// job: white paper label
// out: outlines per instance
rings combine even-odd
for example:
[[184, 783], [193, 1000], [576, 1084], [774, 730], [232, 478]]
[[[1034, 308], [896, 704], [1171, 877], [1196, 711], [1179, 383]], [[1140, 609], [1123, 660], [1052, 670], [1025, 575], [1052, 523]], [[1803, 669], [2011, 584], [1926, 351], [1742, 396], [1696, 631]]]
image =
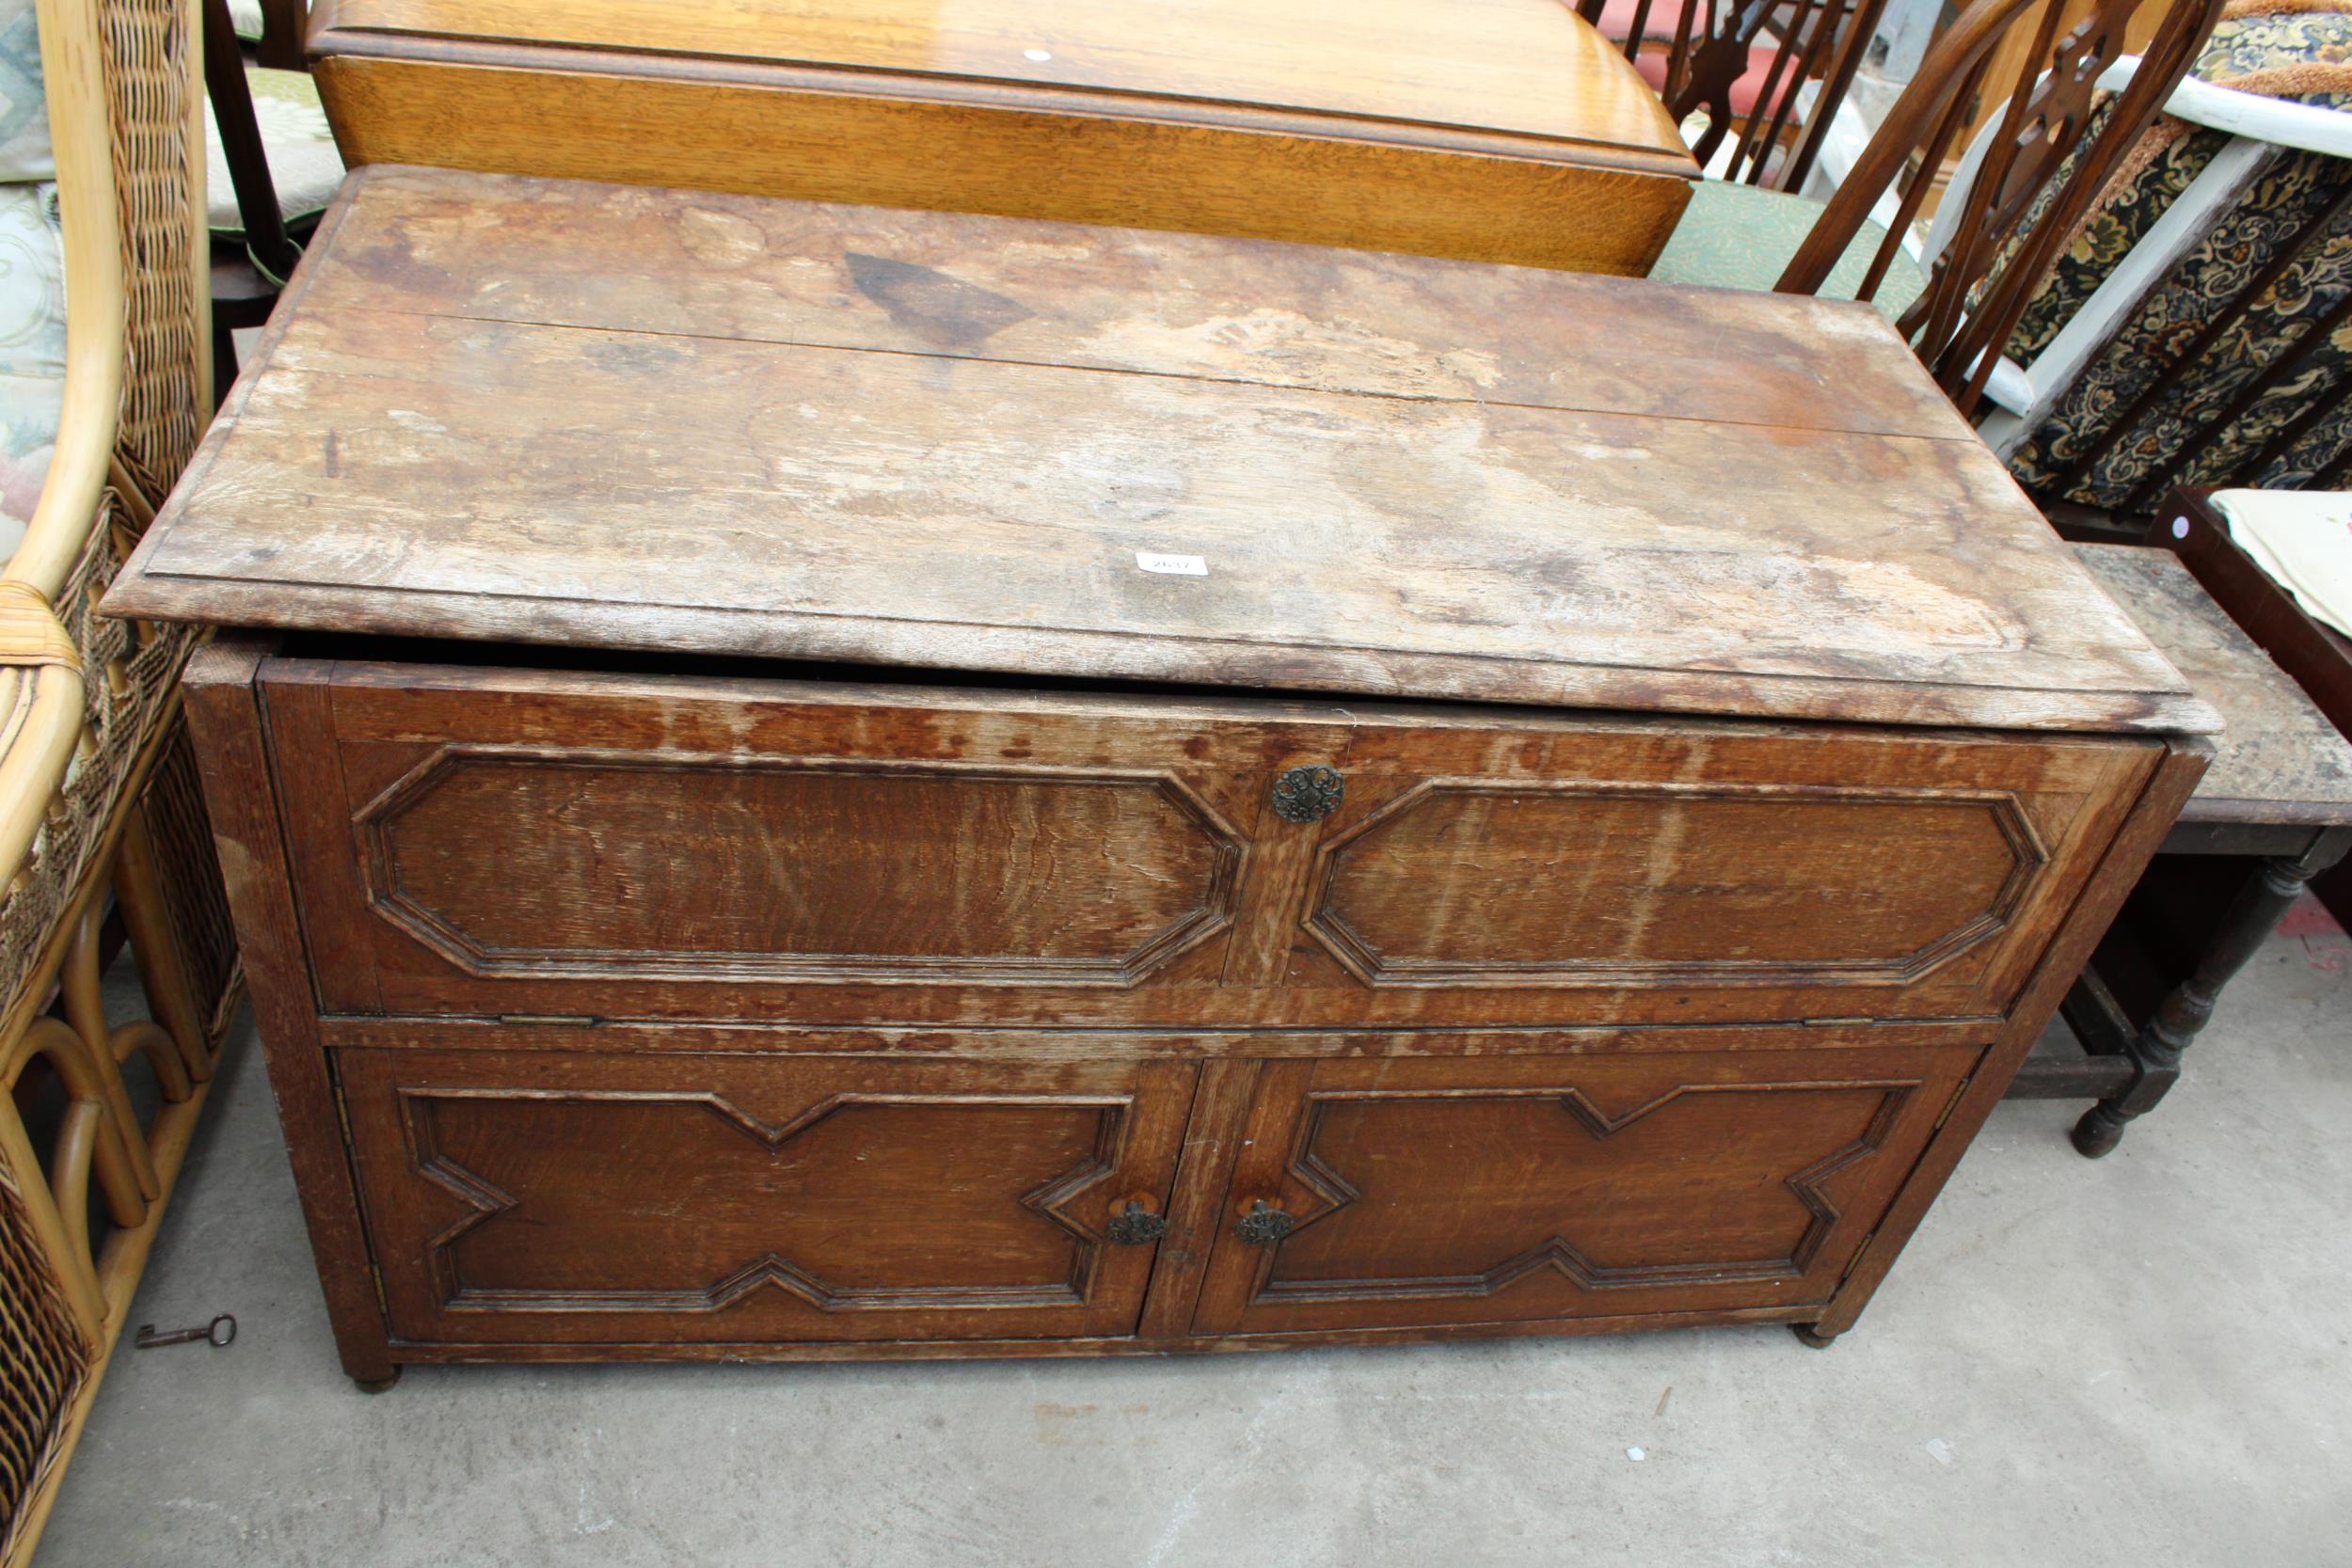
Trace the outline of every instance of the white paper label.
[[1139, 551], [1135, 555], [1138, 567], [1148, 573], [1205, 577], [1207, 573], [1204, 558], [1191, 555], [1162, 554]]

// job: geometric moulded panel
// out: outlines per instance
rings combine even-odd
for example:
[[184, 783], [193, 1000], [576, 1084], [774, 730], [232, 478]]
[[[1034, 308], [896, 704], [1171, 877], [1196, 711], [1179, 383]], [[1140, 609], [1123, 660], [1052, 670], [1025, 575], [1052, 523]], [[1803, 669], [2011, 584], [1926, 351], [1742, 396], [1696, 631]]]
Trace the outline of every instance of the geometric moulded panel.
[[[1613, 1117], [1579, 1093], [1314, 1094], [1288, 1178], [1296, 1186], [1295, 1226], [1250, 1295], [1253, 1305], [1502, 1296], [1532, 1276], [1560, 1275], [1579, 1292], [1801, 1280], [1841, 1215], [1828, 1189], [1877, 1157], [1915, 1082], [1683, 1085]], [[1468, 1219], [1396, 1171], [1405, 1157], [1424, 1160], [1448, 1152], [1479, 1201]], [[1711, 1148], [1714, 1159], [1673, 1162], [1673, 1154]], [[1644, 1181], [1664, 1160], [1677, 1180]]]
[[469, 974], [492, 976], [1129, 985], [1229, 925], [1244, 846], [1214, 811], [1170, 776], [1147, 772], [1066, 772], [999, 766], [805, 762], [683, 754], [449, 746], [411, 771], [358, 814], [371, 910]]
[[2008, 793], [1797, 785], [1553, 784], [1438, 779], [1408, 791], [1323, 847], [1307, 927], [1353, 974], [1370, 985], [1558, 986], [1910, 984], [2001, 929], [2047, 860], [2031, 827]]
[[[1127, 1101], [1049, 1101], [973, 1095], [834, 1094], [781, 1124], [767, 1124], [722, 1093], [604, 1091], [564, 1094], [401, 1089], [402, 1128], [416, 1176], [438, 1190], [450, 1221], [424, 1241], [423, 1264], [444, 1310], [718, 1314], [775, 1291], [826, 1314], [1083, 1307], [1104, 1238], [1063, 1211], [1112, 1177], [1130, 1110]], [[632, 1149], [636, 1162], [613, 1160], [612, 1148]]]

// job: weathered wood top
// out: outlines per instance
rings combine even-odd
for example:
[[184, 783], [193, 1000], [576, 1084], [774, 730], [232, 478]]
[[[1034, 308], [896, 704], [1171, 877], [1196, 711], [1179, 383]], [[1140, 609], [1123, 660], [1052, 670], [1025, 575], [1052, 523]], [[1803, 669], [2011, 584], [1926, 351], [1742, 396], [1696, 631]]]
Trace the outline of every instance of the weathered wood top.
[[2206, 730], [2215, 717], [2084, 572], [1868, 307], [1277, 244], [419, 170], [377, 169], [356, 176], [192, 469], [108, 598], [113, 612], [260, 626], [750, 654], [1002, 672], [1732, 715], [2065, 729]]
[[2079, 546], [2076, 552], [2098, 579], [2224, 720], [2227, 728], [2182, 820], [2316, 825], [2352, 824], [2352, 746], [2288, 675], [2229, 618], [2178, 558], [2169, 550], [2122, 546]]
[[1183, 103], [1327, 116], [1327, 134], [1410, 139], [1418, 128], [1480, 132], [1653, 153], [1670, 172], [1693, 171], [1671, 117], [1613, 48], [1559, 0], [739, 0], [683, 7], [675, 0], [326, 0], [310, 34], [314, 55], [460, 59], [498, 65], [532, 52], [576, 51], [598, 56], [577, 64], [604, 71], [690, 71], [727, 61], [858, 75], [870, 90], [970, 91], [956, 83], [1130, 95], [1136, 114]]

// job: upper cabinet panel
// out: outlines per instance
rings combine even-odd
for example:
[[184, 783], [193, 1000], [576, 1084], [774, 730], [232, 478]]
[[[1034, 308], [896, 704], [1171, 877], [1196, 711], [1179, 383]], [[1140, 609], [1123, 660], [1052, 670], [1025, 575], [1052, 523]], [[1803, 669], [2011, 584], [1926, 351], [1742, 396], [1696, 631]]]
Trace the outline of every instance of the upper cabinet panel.
[[330, 1013], [678, 1019], [842, 1026], [1300, 1028], [1518, 1026], [1983, 1017], [2004, 1013], [2148, 774], [2153, 742], [1973, 736], [1438, 709], [352, 663], [273, 660], [262, 678], [321, 1005]]
[[2015, 797], [2000, 791], [1852, 789], [1730, 782], [1701, 785], [1440, 780], [1408, 790], [1329, 845], [1309, 927], [1350, 971], [1370, 985], [1523, 985], [1724, 982], [1901, 985], [1915, 981], [2001, 930], [2048, 857]]
[[452, 748], [438, 752], [360, 811], [371, 906], [469, 974], [523, 978], [640, 976], [691, 980], [1041, 983], [1129, 986], [1228, 927], [1242, 843], [1210, 807], [1170, 776], [1102, 769], [1070, 774], [1018, 767], [868, 763]]

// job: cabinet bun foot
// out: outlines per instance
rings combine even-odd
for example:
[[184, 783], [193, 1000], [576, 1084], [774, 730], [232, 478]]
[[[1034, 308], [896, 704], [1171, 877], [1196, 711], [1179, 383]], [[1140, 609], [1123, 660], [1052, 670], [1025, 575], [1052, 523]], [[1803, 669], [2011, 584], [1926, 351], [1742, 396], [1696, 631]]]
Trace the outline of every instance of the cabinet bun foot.
[[2085, 1113], [2072, 1131], [2071, 1140], [2077, 1152], [2087, 1158], [2097, 1159], [2111, 1153], [2119, 1145], [2128, 1121], [2102, 1105], [2097, 1105]]
[[358, 1390], [365, 1394], [375, 1395], [389, 1391], [400, 1380], [403, 1369], [395, 1365], [387, 1375], [377, 1379], [353, 1378], [353, 1382]]
[[1817, 1331], [1817, 1325], [1803, 1323], [1789, 1324], [1791, 1331], [1800, 1342], [1809, 1348], [1820, 1350], [1828, 1348], [1834, 1344], [1838, 1337], [1835, 1334], [1824, 1335]]

